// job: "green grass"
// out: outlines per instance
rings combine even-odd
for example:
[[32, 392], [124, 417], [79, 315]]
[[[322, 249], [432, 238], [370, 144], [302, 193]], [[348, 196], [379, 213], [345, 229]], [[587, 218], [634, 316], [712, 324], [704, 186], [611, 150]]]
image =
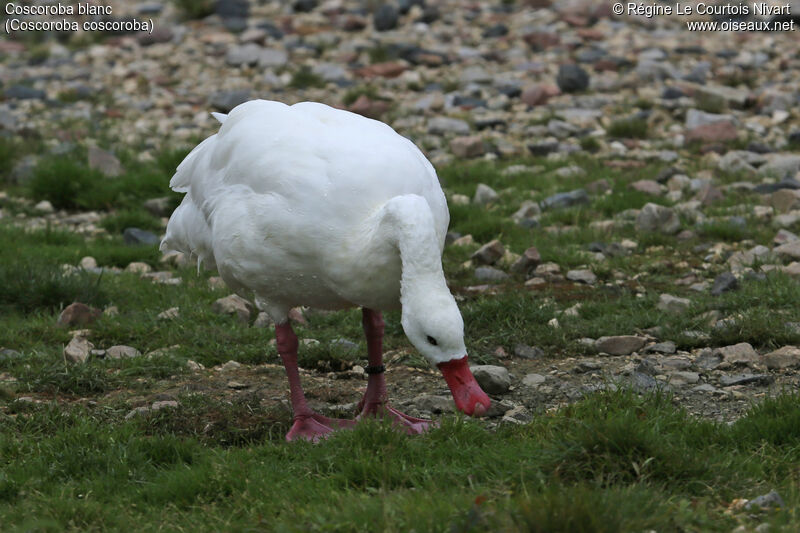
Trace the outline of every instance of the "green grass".
[[303, 66], [293, 74], [289, 84], [291, 88], [299, 89], [316, 88], [321, 88], [325, 86], [325, 82], [323, 78], [315, 73], [307, 66]]
[[618, 138], [630, 138], [643, 139], [648, 137], [649, 127], [646, 119], [634, 117], [617, 120], [611, 123], [607, 130], [608, 136]]
[[139, 162], [130, 154], [124, 153], [120, 155], [125, 170], [122, 175], [115, 177], [106, 177], [99, 172], [88, 167], [85, 150], [76, 150], [71, 153], [57, 156], [45, 156], [38, 162], [30, 183], [21, 192], [36, 201], [48, 200], [57, 208], [106, 210], [124, 208], [140, 208], [143, 201], [150, 198], [171, 194], [177, 198], [177, 194], [171, 192], [168, 188], [168, 183], [175, 169], [187, 152], [183, 150], [170, 150], [157, 153], [153, 161], [146, 163]]
[[[205, 530], [267, 529], [277, 531], [406, 531], [412, 529], [428, 531], [512, 530], [543, 531], [698, 530], [729, 531], [740, 524], [751, 527], [765, 521], [776, 527], [787, 527], [797, 519], [797, 479], [791, 466], [797, 459], [799, 409], [796, 395], [767, 400], [731, 426], [696, 420], [674, 407], [667, 396], [638, 397], [625, 391], [595, 394], [559, 412], [539, 415], [530, 426], [503, 427], [491, 434], [473, 422], [451, 418], [425, 436], [403, 437], [386, 425], [367, 423], [316, 445], [282, 443], [283, 422], [269, 422], [275, 415], [254, 408], [249, 421], [262, 430], [239, 436], [223, 429], [205, 433], [198, 421], [218, 420], [221, 413], [236, 420], [243, 406], [231, 406], [217, 414], [216, 405], [182, 397], [180, 406], [124, 420], [119, 412], [83, 406], [61, 407], [49, 404], [15, 406], [16, 416], [0, 419], [0, 447], [3, 466], [0, 478], [0, 515], [7, 530], [112, 530], [174, 527]], [[734, 498], [751, 498], [776, 488], [787, 502], [787, 507], [751, 518], [748, 512], [724, 512]]]
[[[626, 390], [595, 393], [555, 412], [537, 412], [532, 424], [488, 430], [479, 423], [446, 416], [441, 427], [422, 437], [404, 437], [379, 424], [367, 424], [315, 446], [282, 442], [290, 421], [289, 411], [273, 399], [285, 391], [259, 388], [225, 395], [227, 377], [212, 370], [202, 379], [186, 369], [189, 358], [208, 367], [232, 360], [251, 365], [279, 363], [271, 332], [210, 311], [213, 302], [231, 291], [209, 287], [210, 273], [160, 264], [156, 246], [127, 247], [118, 233], [130, 224], [158, 231], [161, 222], [141, 209], [144, 199], [165, 195], [170, 175], [185, 152], [162, 152], [149, 164], [120, 151], [125, 174], [115, 179], [86, 173], [85, 155], [77, 152], [59, 160], [45, 156], [40, 171], [52, 170], [51, 187], [65, 187], [57, 197], [75, 206], [109, 211], [102, 223], [112, 236], [91, 239], [53, 228], [27, 232], [3, 220], [0, 228], [0, 346], [22, 353], [22, 357], [0, 357], [0, 517], [4, 531], [190, 530], [357, 531], [730, 531], [741, 525], [752, 530], [762, 522], [790, 531], [799, 518], [797, 463], [800, 446], [800, 398], [789, 394], [764, 401], [731, 426], [695, 419], [675, 406], [680, 399], [662, 395], [640, 397]], [[681, 349], [749, 342], [762, 353], [787, 344], [800, 344], [800, 336], [783, 323], [800, 321], [800, 282], [778, 272], [762, 280], [742, 280], [737, 290], [715, 297], [674, 283], [693, 269], [709, 280], [728, 268], [723, 262], [707, 264], [697, 244], [725, 241], [738, 251], [771, 242], [775, 230], [751, 218], [743, 228], [726, 222], [730, 216], [751, 212], [759, 197], [729, 190], [721, 201], [704, 209], [707, 223], [683, 222], [697, 234], [689, 240], [635, 231], [632, 212], [650, 201], [670, 203], [630, 189], [631, 181], [655, 177], [662, 165], [617, 170], [590, 156], [558, 162], [547, 159], [453, 164], [438, 170], [447, 194], [473, 195], [479, 182], [493, 187], [501, 196], [489, 206], [451, 205], [451, 230], [475, 237], [471, 247], [446, 246], [442, 264], [465, 321], [467, 348], [474, 363], [498, 363], [493, 354], [499, 345], [510, 353], [517, 344], [537, 345], [552, 361], [594, 353], [580, 338], [633, 334], [659, 326], [659, 340], [674, 340]], [[498, 294], [478, 294], [464, 289], [480, 283], [463, 264], [480, 245], [498, 237], [514, 254], [536, 245], [544, 261], [556, 262], [562, 269], [589, 268], [599, 277], [595, 287], [555, 281], [529, 289], [519, 273], [495, 285]], [[300, 338], [320, 341], [301, 349], [300, 366], [320, 373], [337, 372], [365, 362], [360, 311], [307, 312], [308, 324], [294, 327]], [[61, 308], [75, 300], [120, 311], [92, 322], [89, 339], [98, 349], [124, 343], [145, 352], [172, 347], [166, 355], [118, 360], [92, 358], [84, 365], [66, 364], [62, 351], [72, 336], [55, 323]], [[510, 218], [524, 200], [540, 201], [553, 194], [583, 188], [599, 178], [611, 183], [611, 192], [591, 196], [588, 205], [543, 211], [538, 229], [522, 228]], [[153, 283], [133, 273], [63, 275], [60, 264], [75, 265], [88, 254], [107, 267], [142, 261], [182, 279], [178, 286]], [[429, 368], [404, 336], [398, 311], [386, 313], [385, 349], [407, 352], [396, 363]], [[775, 488], [787, 502], [786, 508], [767, 513], [725, 512], [734, 498], [751, 498]], [[624, 238], [636, 242], [629, 254], [600, 261], [588, 252], [590, 243], [620, 243]], [[688, 311], [674, 316], [656, 309], [660, 293], [691, 298]], [[132, 409], [159, 399], [176, 399], [180, 406], [125, 418]], [[710, 310], [738, 320], [731, 326], [715, 328], [702, 316]], [[517, 162], [543, 168], [504, 177], [503, 167]], [[579, 165], [586, 173], [561, 179], [554, 171], [566, 165]], [[280, 366], [250, 366], [251, 372], [283, 376]], [[359, 349], [350, 352], [331, 343], [338, 337], [358, 343]], [[157, 314], [177, 305], [181, 314], [170, 321], [158, 320]], [[14, 160], [19, 154], [0, 143], [0, 162]], [[79, 192], [56, 182], [55, 176], [74, 176]], [[35, 200], [51, 190], [15, 189]], [[595, 221], [614, 221], [607, 231], [590, 226]], [[736, 181], [738, 176], [719, 175], [721, 183]], [[576, 317], [563, 312], [581, 302]]]

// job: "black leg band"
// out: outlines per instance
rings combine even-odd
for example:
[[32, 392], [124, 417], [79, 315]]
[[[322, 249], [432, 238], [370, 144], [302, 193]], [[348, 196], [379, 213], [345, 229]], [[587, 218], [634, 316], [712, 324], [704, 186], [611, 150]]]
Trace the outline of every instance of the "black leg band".
[[379, 374], [385, 372], [385, 365], [380, 365], [376, 366], [369, 366], [365, 367], [365, 373], [369, 375]]

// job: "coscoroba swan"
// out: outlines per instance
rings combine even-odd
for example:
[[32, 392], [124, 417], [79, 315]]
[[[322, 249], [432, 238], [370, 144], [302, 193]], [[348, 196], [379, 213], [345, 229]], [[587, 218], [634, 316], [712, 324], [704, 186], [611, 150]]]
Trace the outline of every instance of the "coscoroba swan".
[[[388, 416], [412, 433], [423, 432], [431, 422], [404, 415], [387, 405], [382, 356], [383, 319], [380, 311], [402, 307], [401, 324], [409, 340], [430, 362], [441, 370], [459, 409], [469, 415], [483, 415], [491, 404], [468, 368], [461, 313], [446, 284], [440, 260], [450, 215], [434, 169], [414, 144], [383, 123], [317, 103], [304, 102], [290, 106], [277, 102], [257, 100], [239, 105], [227, 115], [213, 114], [221, 123], [220, 131], [200, 143], [179, 166], [169, 185], [186, 196], [169, 221], [161, 249], [185, 252], [209, 268], [216, 268], [227, 285], [242, 296], [254, 296], [257, 307], [274, 319], [278, 351], [288, 374], [294, 421], [286, 439], [317, 439], [338, 428], [351, 426], [365, 416]], [[306, 403], [297, 368], [298, 341], [288, 320], [288, 310], [299, 305], [328, 309], [361, 307], [368, 350], [368, 384], [356, 421], [330, 419], [312, 411]]]

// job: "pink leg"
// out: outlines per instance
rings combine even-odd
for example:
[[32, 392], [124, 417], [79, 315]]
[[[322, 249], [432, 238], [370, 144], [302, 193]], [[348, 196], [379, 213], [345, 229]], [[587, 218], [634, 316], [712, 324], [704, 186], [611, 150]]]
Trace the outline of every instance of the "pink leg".
[[411, 417], [396, 410], [387, 404], [387, 393], [385, 383], [382, 350], [382, 340], [384, 332], [384, 322], [379, 311], [363, 308], [362, 313], [362, 321], [368, 346], [368, 365], [367, 370], [369, 374], [367, 389], [359, 405], [360, 414], [357, 419], [362, 419], [368, 416], [382, 416], [390, 418], [399, 426], [403, 427], [408, 434], [418, 434], [424, 432], [434, 424], [432, 421]]
[[289, 382], [291, 402], [293, 411], [294, 422], [286, 437], [287, 442], [302, 438], [315, 442], [324, 437], [336, 429], [354, 426], [354, 421], [333, 419], [321, 415], [311, 410], [308, 406], [302, 389], [297, 362], [298, 340], [288, 321], [283, 324], [276, 324], [276, 335], [278, 351], [283, 361]]

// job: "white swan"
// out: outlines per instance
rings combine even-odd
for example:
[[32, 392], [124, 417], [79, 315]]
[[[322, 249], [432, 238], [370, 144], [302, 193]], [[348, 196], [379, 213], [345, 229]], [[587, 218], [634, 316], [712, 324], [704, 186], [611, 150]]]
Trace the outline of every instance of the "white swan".
[[446, 201], [432, 166], [414, 144], [383, 123], [317, 103], [304, 102], [290, 106], [277, 102], [257, 100], [239, 105], [227, 115], [214, 114], [222, 124], [218, 133], [201, 142], [181, 163], [169, 185], [186, 196], [171, 217], [160, 249], [181, 251], [218, 270], [225, 283], [242, 296], [254, 295], [257, 306], [268, 313], [276, 324], [277, 345], [288, 375], [295, 421], [286, 439], [305, 438], [314, 440], [336, 428], [349, 426], [355, 422], [329, 419], [311, 411], [305, 402], [297, 368], [297, 339], [287, 319], [289, 309], [301, 305], [330, 309], [362, 306], [370, 375], [359, 417], [378, 414], [391, 417], [414, 434], [425, 430], [430, 422], [406, 416], [387, 406], [382, 360], [383, 323], [380, 311], [402, 306], [402, 326], [409, 340], [431, 363], [441, 368], [458, 408], [471, 416], [485, 414], [490, 402], [469, 371], [463, 337], [463, 320], [442, 274], [441, 256], [449, 217]]

